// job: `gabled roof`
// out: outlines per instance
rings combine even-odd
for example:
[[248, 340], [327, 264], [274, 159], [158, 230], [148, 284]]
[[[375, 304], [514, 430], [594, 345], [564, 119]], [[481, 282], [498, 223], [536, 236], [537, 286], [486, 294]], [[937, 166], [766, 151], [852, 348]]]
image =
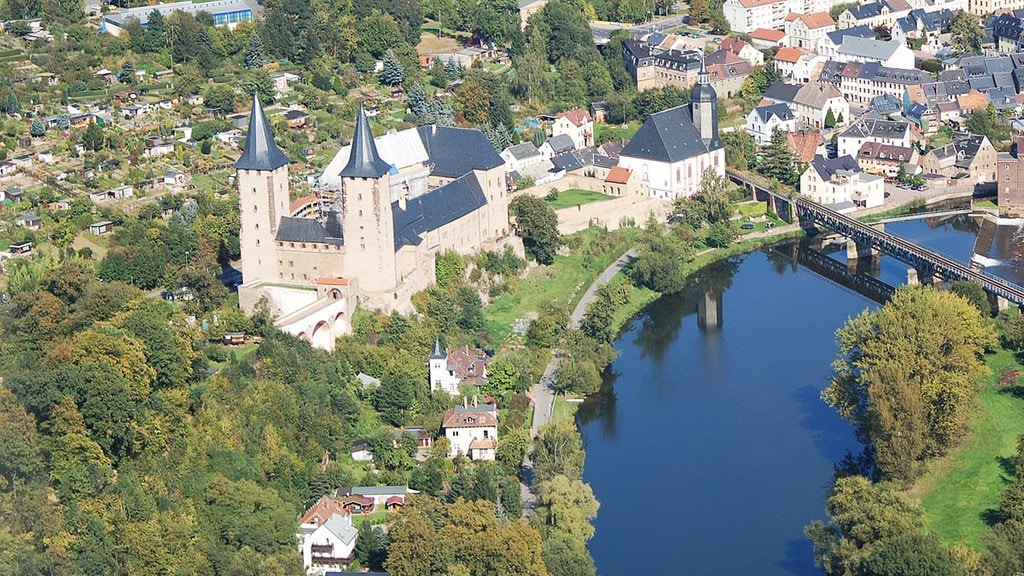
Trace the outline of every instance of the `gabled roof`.
[[430, 174], [452, 178], [459, 177], [474, 170], [486, 170], [505, 164], [480, 130], [432, 125], [419, 127], [418, 132], [433, 167]]
[[786, 35], [784, 31], [760, 28], [754, 30], [749, 34], [752, 39], [779, 43]]
[[605, 181], [614, 184], [627, 184], [631, 176], [631, 172], [625, 168], [620, 166], [616, 166], [610, 169]]
[[802, 87], [800, 84], [789, 84], [780, 82], [776, 82], [769, 86], [764, 93], [764, 98], [779, 102], [795, 102], [797, 94]]
[[828, 104], [829, 100], [836, 98], [842, 98], [842, 93], [833, 84], [820, 83], [815, 84], [805, 84], [801, 86], [796, 95], [794, 101], [798, 104], [804, 105], [816, 109], [823, 109]]
[[[684, 159], [696, 157], [709, 151], [693, 123], [690, 106], [684, 105], [653, 114], [648, 118], [630, 141], [623, 149], [620, 155], [624, 156], [664, 162], [676, 162]], [[712, 149], [720, 148], [721, 144], [713, 145]]]
[[322, 526], [333, 534], [343, 543], [347, 546], [356, 539], [358, 531], [352, 524], [350, 517], [346, 515], [334, 514]]
[[550, 170], [554, 172], [562, 171], [569, 172], [581, 169], [585, 166], [576, 155], [575, 153], [570, 151], [550, 158], [553, 168]]
[[475, 174], [470, 172], [438, 188], [406, 201], [406, 208], [402, 209], [397, 201], [392, 204], [394, 228], [394, 241], [396, 250], [405, 245], [419, 245], [422, 241], [422, 234], [437, 229], [462, 217], [486, 205], [486, 197]]
[[805, 131], [803, 132], [787, 132], [787, 140], [790, 148], [796, 155], [797, 161], [806, 163], [811, 161], [815, 157], [817, 148], [824, 143], [824, 139], [820, 132]]
[[317, 525], [323, 524], [330, 519], [333, 514], [345, 514], [343, 507], [339, 501], [325, 494], [305, 512], [300, 520], [300, 524], [304, 524], [313, 523]]
[[236, 170], [248, 170], [271, 171], [288, 164], [288, 159], [275, 143], [273, 132], [266, 118], [258, 96], [254, 94], [252, 110], [250, 114], [249, 125], [244, 151], [235, 164]]
[[839, 138], [905, 138], [910, 128], [910, 123], [905, 121], [889, 120], [872, 119], [868, 120], [862, 120], [854, 123], [841, 134]]
[[892, 56], [902, 45], [898, 40], [883, 41], [872, 38], [863, 38], [856, 36], [846, 36], [841, 44], [837, 49], [837, 53], [853, 56], [882, 61], [886, 60]]
[[755, 107], [754, 111], [762, 123], [767, 123], [773, 116], [782, 121], [794, 120], [795, 116], [792, 111], [786, 103], [777, 103], [775, 104]]
[[281, 217], [275, 240], [281, 242], [296, 242], [344, 245], [343, 238], [329, 238], [325, 228], [321, 222], [313, 218]]
[[875, 34], [868, 25], [859, 25], [848, 28], [826, 33], [826, 34], [835, 46], [842, 45], [844, 37], [853, 36], [864, 38], [875, 38]]
[[881, 15], [883, 6], [882, 2], [873, 2], [868, 4], [858, 5], [850, 7], [847, 11], [857, 20], [867, 20]]
[[820, 178], [824, 181], [830, 181], [837, 171], [844, 170], [854, 172], [859, 172], [860, 168], [855, 159], [849, 155], [840, 157], [833, 159], [827, 159], [817, 154], [810, 163], [810, 168], [815, 170]]
[[566, 134], [560, 134], [550, 138], [547, 143], [555, 155], [572, 150], [575, 148], [575, 144], [570, 136]]
[[556, 115], [556, 119], [565, 118], [569, 120], [575, 127], [581, 127], [588, 123], [592, 123], [593, 120], [588, 112], [580, 108], [576, 108]]
[[781, 62], [794, 63], [798, 62], [801, 58], [807, 54], [807, 52], [797, 47], [783, 47], [777, 51], [774, 60]]
[[835, 21], [828, 12], [815, 12], [807, 14], [802, 14], [791, 12], [786, 17], [786, 22], [792, 22], [798, 20], [802, 22], [808, 29], [817, 29], [836, 25]]
[[507, 148], [506, 151], [518, 160], [522, 160], [533, 157], [540, 156], [540, 153], [536, 146], [531, 142], [524, 142]]
[[871, 159], [877, 161], [898, 163], [909, 162], [914, 157], [914, 149], [909, 147], [902, 147], [874, 142], [865, 142], [858, 152], [858, 158]]
[[352, 140], [348, 163], [340, 172], [340, 176], [344, 178], [366, 178], [377, 179], [390, 170], [390, 164], [381, 159], [378, 153], [363, 106], [360, 105], [357, 116], [354, 136]]
[[492, 405], [485, 405], [481, 406], [477, 406], [463, 407], [459, 406], [450, 409], [444, 414], [442, 427], [447, 428], [457, 428], [487, 426], [497, 426], [497, 421], [495, 407]]

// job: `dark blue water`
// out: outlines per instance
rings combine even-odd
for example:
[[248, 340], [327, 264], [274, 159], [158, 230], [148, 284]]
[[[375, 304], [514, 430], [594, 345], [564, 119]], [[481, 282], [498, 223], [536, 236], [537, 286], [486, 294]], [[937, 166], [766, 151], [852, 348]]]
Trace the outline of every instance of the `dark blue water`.
[[[836, 355], [834, 333], [850, 317], [876, 304], [795, 264], [796, 244], [712, 265], [699, 274], [685, 293], [659, 299], [634, 320], [614, 345], [622, 354], [613, 364], [602, 393], [582, 404], [578, 417], [587, 452], [584, 480], [590, 484], [601, 503], [594, 537], [589, 546], [600, 574], [819, 574], [802, 527], [824, 515], [824, 495], [832, 480], [833, 465], [847, 453], [861, 450], [849, 426], [820, 399]], [[922, 220], [888, 225], [887, 230], [966, 262], [970, 257], [975, 234], [965, 226], [930, 226]], [[906, 265], [884, 257], [877, 275], [897, 286], [906, 280]], [[721, 313], [720, 326], [700, 326], [698, 308], [703, 301], [705, 310]], [[832, 255], [844, 261], [845, 252]]]

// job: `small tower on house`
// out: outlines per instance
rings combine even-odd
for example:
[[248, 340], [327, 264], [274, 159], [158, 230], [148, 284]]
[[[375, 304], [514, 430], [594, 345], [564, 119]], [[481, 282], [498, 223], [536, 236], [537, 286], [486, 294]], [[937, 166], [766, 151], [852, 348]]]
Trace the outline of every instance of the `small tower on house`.
[[429, 364], [429, 370], [430, 388], [431, 392], [440, 389], [448, 391], [445, 385], [450, 377], [447, 370], [447, 355], [437, 338], [433, 351], [428, 360]]
[[701, 69], [698, 75], [697, 83], [692, 92], [691, 110], [693, 123], [708, 151], [723, 147], [719, 136], [718, 123], [717, 95], [714, 89], [710, 84], [710, 77], [706, 67], [703, 54], [701, 60]]
[[360, 291], [381, 294], [394, 291], [400, 280], [397, 276], [395, 253], [394, 224], [390, 194], [389, 163], [382, 160], [378, 153], [364, 110], [360, 105], [348, 162], [341, 171], [341, 202], [343, 207], [342, 226], [345, 236], [346, 268], [357, 271]]
[[240, 229], [240, 247], [243, 260], [243, 280], [247, 283], [264, 280], [269, 281], [277, 280], [278, 272], [275, 251], [275, 239], [280, 218], [289, 215], [288, 159], [275, 143], [273, 133], [258, 98], [254, 93], [253, 103], [244, 151], [236, 163], [236, 179], [239, 195]]

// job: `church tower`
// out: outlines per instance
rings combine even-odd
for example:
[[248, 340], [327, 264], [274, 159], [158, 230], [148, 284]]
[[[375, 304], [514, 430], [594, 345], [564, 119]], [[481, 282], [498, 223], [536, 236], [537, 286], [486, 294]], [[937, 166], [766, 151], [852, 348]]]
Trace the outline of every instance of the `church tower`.
[[340, 172], [341, 182], [342, 226], [345, 241], [345, 258], [347, 274], [358, 277], [360, 291], [380, 294], [394, 291], [398, 284], [395, 248], [393, 213], [391, 204], [389, 176], [390, 165], [380, 158], [364, 110], [360, 105], [348, 162]]
[[723, 147], [719, 136], [718, 123], [717, 95], [714, 89], [710, 84], [710, 78], [702, 55], [701, 62], [701, 69], [698, 75], [697, 83], [692, 92], [691, 112], [694, 125], [708, 150], [713, 150]]
[[258, 97], [254, 95], [244, 152], [235, 164], [240, 213], [240, 245], [243, 262], [243, 281], [247, 283], [260, 280], [273, 281], [278, 280], [278, 271], [275, 249], [275, 239], [280, 218], [289, 215], [288, 159], [277, 146]]

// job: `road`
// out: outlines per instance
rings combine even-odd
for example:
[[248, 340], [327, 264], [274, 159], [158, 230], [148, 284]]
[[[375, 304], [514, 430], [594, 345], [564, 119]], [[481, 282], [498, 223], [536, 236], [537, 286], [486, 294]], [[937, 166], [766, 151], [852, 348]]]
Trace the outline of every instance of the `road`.
[[654, 20], [653, 22], [637, 24], [632, 26], [614, 22], [591, 22], [590, 25], [595, 42], [600, 45], [608, 42], [611, 34], [614, 30], [624, 29], [629, 31], [633, 34], [638, 34], [669, 30], [683, 26], [683, 19], [686, 15], [670, 15]]

